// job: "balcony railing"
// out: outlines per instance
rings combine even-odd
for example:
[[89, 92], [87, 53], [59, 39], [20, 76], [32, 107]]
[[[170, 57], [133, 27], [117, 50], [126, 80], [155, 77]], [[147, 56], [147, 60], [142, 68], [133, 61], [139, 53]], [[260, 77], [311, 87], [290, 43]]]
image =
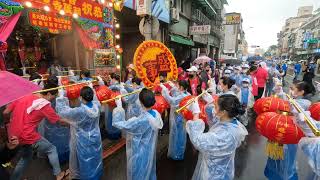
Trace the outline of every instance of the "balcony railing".
[[206, 16], [198, 9], [193, 9], [192, 12], [192, 20], [198, 24], [199, 25], [209, 25], [210, 23], [210, 19]]

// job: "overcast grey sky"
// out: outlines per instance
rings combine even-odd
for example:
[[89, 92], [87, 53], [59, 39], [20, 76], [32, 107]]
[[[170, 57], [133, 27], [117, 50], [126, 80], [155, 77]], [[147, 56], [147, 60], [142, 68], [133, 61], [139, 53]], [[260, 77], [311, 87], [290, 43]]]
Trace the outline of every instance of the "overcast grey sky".
[[[315, 10], [320, 7], [320, 0], [228, 0], [229, 5], [225, 5], [226, 12], [238, 12], [242, 14], [243, 20], [243, 27], [245, 31], [247, 40], [249, 45], [258, 45], [266, 49], [271, 45], [277, 44], [277, 34], [281, 29], [284, 24], [286, 19], [290, 17], [296, 16], [299, 6], [313, 5]], [[248, 28], [255, 27], [251, 29]]]

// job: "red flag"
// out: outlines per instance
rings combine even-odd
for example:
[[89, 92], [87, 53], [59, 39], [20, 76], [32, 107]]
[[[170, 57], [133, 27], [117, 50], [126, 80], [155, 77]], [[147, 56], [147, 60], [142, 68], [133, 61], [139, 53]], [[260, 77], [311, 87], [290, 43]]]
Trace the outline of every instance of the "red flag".
[[32, 93], [33, 92], [41, 89], [40, 87], [25, 79], [12, 73], [5, 71], [0, 71], [0, 107], [16, 100], [24, 96]]

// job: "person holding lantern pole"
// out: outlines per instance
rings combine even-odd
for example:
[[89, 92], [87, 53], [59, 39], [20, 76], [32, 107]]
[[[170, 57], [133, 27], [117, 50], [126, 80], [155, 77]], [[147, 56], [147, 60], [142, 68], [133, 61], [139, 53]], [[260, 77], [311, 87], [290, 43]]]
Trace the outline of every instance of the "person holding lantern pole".
[[[106, 105], [105, 108], [105, 125], [107, 133], [107, 137], [110, 139], [119, 139], [121, 136], [121, 131], [112, 125], [113, 117], [112, 113], [114, 108], [109, 105]], [[117, 91], [121, 93], [119, 94], [126, 94], [128, 93], [125, 89], [122, 83], [120, 83], [120, 76], [117, 74], [113, 73], [112, 75], [111, 73], [111, 80], [110, 84], [109, 89], [113, 91]]]
[[[129, 119], [133, 117], [138, 117], [141, 113], [141, 105], [139, 101], [139, 94], [137, 93], [129, 96], [127, 97], [129, 98], [125, 99], [125, 103], [127, 104], [126, 114], [126, 118]], [[136, 77], [134, 77], [131, 82], [132, 82], [132, 87], [130, 87], [126, 86], [125, 89], [126, 89], [128, 93], [130, 93], [137, 90], [141, 90], [142, 89], [141, 82], [142, 82], [140, 78]]]
[[[267, 178], [271, 180], [276, 179], [290, 180], [294, 180], [298, 179], [297, 170], [296, 158], [297, 148], [297, 144], [284, 144], [283, 147], [283, 159], [281, 160], [273, 160], [275, 159], [268, 158], [264, 173]], [[309, 93], [313, 92], [312, 91], [308, 84], [304, 82], [299, 82], [295, 84], [290, 88], [290, 94], [300, 106], [303, 110], [307, 110], [311, 104], [311, 102], [307, 99], [305, 99]], [[298, 123], [295, 124], [299, 125]]]
[[[205, 127], [203, 120], [199, 119], [195, 115], [193, 121], [187, 121], [186, 126], [186, 130], [192, 143], [197, 150], [199, 150], [198, 162], [192, 178], [193, 180], [212, 179], [218, 179], [231, 180], [234, 176], [234, 158], [236, 150], [241, 144], [245, 137], [248, 133], [245, 127], [238, 121], [236, 117], [244, 113], [239, 100], [236, 96], [229, 94], [225, 94], [220, 96], [214, 106], [214, 109], [210, 115], [212, 123], [208, 132], [204, 133]], [[200, 113], [198, 102], [196, 101], [190, 105], [189, 109], [194, 113]]]
[[159, 84], [162, 89], [162, 96], [167, 100], [171, 107], [170, 106], [169, 128], [170, 128], [169, 133], [169, 141], [168, 152], [167, 156], [172, 159], [175, 160], [183, 160], [184, 158], [184, 154], [186, 146], [186, 133], [184, 125], [184, 119], [182, 115], [180, 114], [176, 114], [175, 112], [179, 105], [182, 99], [191, 94], [192, 93], [188, 91], [189, 86], [187, 81], [183, 80], [179, 82], [178, 92], [176, 92], [175, 96], [171, 96], [169, 91], [163, 84]]
[[116, 100], [117, 107], [113, 111], [113, 120], [112, 125], [126, 132], [126, 136], [127, 168], [127, 180], [143, 180], [156, 179], [156, 152], [158, 133], [159, 129], [163, 128], [163, 123], [160, 114], [155, 110], [151, 109], [156, 102], [154, 93], [150, 90], [144, 88], [139, 95], [139, 100], [142, 106], [142, 112], [138, 117], [134, 117], [130, 119], [126, 120], [125, 116], [125, 111], [122, 107], [122, 102], [120, 98]]
[[[8, 130], [9, 137], [16, 136], [22, 146], [20, 150], [21, 157], [16, 166], [11, 177], [12, 180], [18, 180], [22, 178], [23, 172], [28, 165], [32, 158], [33, 150], [43, 154], [47, 155], [50, 163], [53, 169], [53, 173], [56, 177], [56, 179], [60, 180], [67, 176], [67, 172], [61, 172], [57, 151], [55, 146], [53, 145], [46, 139], [39, 134], [36, 129], [43, 119], [46, 118], [52, 123], [56, 123], [59, 122], [65, 124], [69, 121], [58, 116], [50, 105], [50, 101], [54, 99], [57, 94], [58, 90], [52, 90], [50, 91], [43, 91], [38, 94], [34, 94], [26, 96], [20, 99], [15, 101], [8, 106], [4, 112], [4, 114], [11, 114], [11, 118]], [[57, 85], [52, 83], [48, 83], [44, 85], [44, 90], [58, 87]]]
[[63, 117], [68, 118], [70, 125], [70, 158], [69, 163], [70, 175], [72, 179], [77, 179], [96, 180], [100, 180], [103, 172], [102, 153], [102, 144], [99, 124], [100, 112], [100, 103], [94, 98], [95, 94], [92, 88], [92, 84], [90, 84], [91, 87], [86, 86], [81, 89], [80, 95], [80, 99], [81, 103], [80, 107], [70, 108], [68, 99], [64, 98], [64, 94], [62, 90], [59, 91], [59, 97], [57, 98], [56, 107], [58, 113]]

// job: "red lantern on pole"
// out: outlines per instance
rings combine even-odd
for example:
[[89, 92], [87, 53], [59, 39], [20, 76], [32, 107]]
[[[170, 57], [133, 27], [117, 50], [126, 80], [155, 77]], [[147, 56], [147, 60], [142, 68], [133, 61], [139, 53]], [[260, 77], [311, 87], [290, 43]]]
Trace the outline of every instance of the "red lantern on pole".
[[96, 90], [96, 95], [99, 101], [104, 101], [108, 99], [110, 99], [111, 94], [113, 93], [112, 90], [111, 90], [106, 86], [99, 86]]
[[67, 77], [61, 77], [61, 84], [64, 86], [69, 84], [69, 78]]
[[156, 101], [155, 105], [151, 108], [157, 110], [161, 115], [166, 109], [170, 108], [170, 104], [166, 101], [164, 97], [159, 95], [156, 95], [155, 97]]
[[[206, 103], [204, 101], [200, 100], [198, 101], [201, 113], [199, 114], [199, 118], [203, 120], [206, 124], [207, 122], [207, 117], [205, 111], [205, 107]], [[193, 120], [193, 113], [187, 108], [185, 108], [180, 111], [180, 112], [182, 116], [183, 116], [186, 121], [191, 120]], [[184, 99], [183, 98], [179, 104], [179, 107], [183, 107], [185, 105], [190, 101], [188, 100], [191, 100], [197, 96], [195, 96], [189, 95], [191, 96], [186, 96]]]
[[67, 97], [70, 99], [74, 99], [79, 98], [81, 89], [85, 86], [83, 84], [79, 84], [77, 85], [71, 86], [66, 88], [67, 93]]
[[267, 97], [265, 98], [261, 98], [256, 101], [253, 108], [258, 115], [264, 112], [275, 112], [279, 111], [290, 112], [290, 107], [289, 102], [279, 98], [275, 97]]
[[311, 113], [311, 117], [316, 120], [319, 121], [320, 121], [320, 102], [319, 102], [312, 104], [309, 109], [310, 113]]
[[[120, 95], [121, 95], [121, 93], [117, 91], [112, 91], [112, 93], [110, 95], [109, 99], [111, 99], [115, 98]], [[117, 106], [116, 105], [115, 100], [111, 100], [113, 101], [108, 102], [108, 105], [113, 108]]]
[[287, 112], [278, 113], [272, 112], [266, 112], [259, 115], [256, 120], [256, 128], [259, 133], [268, 139], [266, 151], [269, 157], [276, 159], [283, 159], [283, 144], [297, 144], [304, 135], [302, 131], [294, 122], [294, 116], [290, 116]]

